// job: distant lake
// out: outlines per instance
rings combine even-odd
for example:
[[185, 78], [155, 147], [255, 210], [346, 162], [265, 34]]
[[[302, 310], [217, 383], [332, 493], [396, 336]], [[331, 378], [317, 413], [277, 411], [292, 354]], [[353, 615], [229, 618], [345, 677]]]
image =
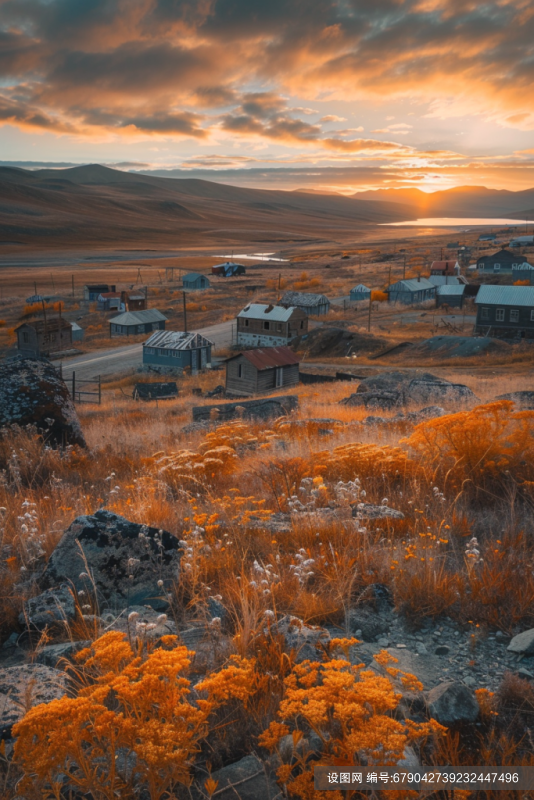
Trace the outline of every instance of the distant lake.
[[464, 228], [479, 227], [484, 226], [488, 227], [499, 226], [512, 226], [520, 231], [526, 224], [533, 225], [534, 221], [530, 220], [522, 220], [502, 218], [453, 218], [443, 217], [441, 218], [423, 218], [415, 220], [390, 223], [381, 223], [382, 226], [413, 226], [436, 227], [460, 227]]
[[243, 254], [221, 255], [217, 255], [212, 258], [221, 258], [230, 259], [233, 261], [236, 259], [247, 260], [266, 261], [287, 262], [289, 259], [274, 258], [274, 253], [258, 253], [254, 254]]

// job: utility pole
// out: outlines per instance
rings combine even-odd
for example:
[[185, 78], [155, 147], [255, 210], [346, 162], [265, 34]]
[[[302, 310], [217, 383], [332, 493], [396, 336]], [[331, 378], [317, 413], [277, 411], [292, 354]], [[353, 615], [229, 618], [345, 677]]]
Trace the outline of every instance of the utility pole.
[[74, 275], [71, 275], [71, 279], [72, 293], [72, 297], [74, 298], [75, 291], [74, 290]]
[[391, 262], [389, 265], [388, 282], [388, 288], [391, 284]]
[[184, 332], [187, 332], [187, 322], [186, 301], [186, 294], [184, 290], [183, 295], [183, 306], [184, 326]]
[[371, 319], [372, 299], [372, 292], [369, 299], [368, 319], [368, 332], [370, 332], [371, 328]]

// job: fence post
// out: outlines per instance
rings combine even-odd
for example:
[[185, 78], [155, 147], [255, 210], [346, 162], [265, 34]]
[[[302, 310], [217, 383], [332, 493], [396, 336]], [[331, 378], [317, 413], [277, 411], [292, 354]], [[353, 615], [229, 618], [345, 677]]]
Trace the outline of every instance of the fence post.
[[76, 402], [75, 397], [75, 371], [73, 371], [72, 376], [72, 396], [74, 404]]

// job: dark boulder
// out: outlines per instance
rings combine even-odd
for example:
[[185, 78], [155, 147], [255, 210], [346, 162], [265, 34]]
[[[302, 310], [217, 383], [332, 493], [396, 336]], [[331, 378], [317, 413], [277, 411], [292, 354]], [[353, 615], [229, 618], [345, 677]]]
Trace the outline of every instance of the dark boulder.
[[480, 712], [478, 701], [473, 692], [464, 683], [453, 681], [442, 683], [430, 690], [427, 696], [428, 709], [431, 717], [444, 726], [450, 727], [462, 723], [472, 723], [476, 721]]
[[70, 582], [77, 592], [84, 591], [86, 597], [94, 595], [95, 587], [99, 609], [121, 610], [132, 605], [148, 605], [157, 610], [165, 610], [168, 604], [164, 598], [174, 582], [178, 580], [180, 561], [182, 552], [178, 539], [168, 532], [138, 524], [105, 510], [99, 510], [94, 515], [78, 517], [69, 527], [52, 553], [41, 581], [43, 588], [56, 586], [64, 582]]
[[21, 426], [34, 425], [43, 435], [47, 443], [57, 446], [74, 445], [85, 446], [85, 441], [75, 408], [66, 385], [50, 362], [45, 359], [16, 356], [0, 363], [0, 430], [14, 425]]
[[406, 388], [404, 396], [405, 398], [405, 404], [411, 404], [434, 403], [460, 405], [463, 406], [474, 405], [479, 401], [472, 391], [466, 385], [441, 381], [413, 380]]
[[238, 401], [230, 403], [220, 403], [216, 405], [209, 405], [193, 407], [192, 416], [194, 422], [215, 419], [221, 422], [241, 417], [246, 418], [264, 420], [285, 415], [294, 410], [298, 407], [298, 396], [277, 396], [250, 400]]
[[24, 605], [24, 610], [19, 616], [20, 625], [26, 625], [31, 630], [42, 631], [48, 628], [65, 632], [68, 625], [74, 620], [76, 611], [74, 597], [69, 587], [65, 583], [59, 587], [49, 589], [37, 596], [29, 599]]
[[514, 402], [519, 409], [524, 410], [534, 410], [534, 391], [525, 390], [521, 390], [497, 396], [495, 399], [498, 401], [501, 400], [506, 400]]
[[412, 405], [421, 405], [430, 403], [442, 405], [473, 405], [479, 400], [468, 387], [461, 384], [455, 384], [437, 377], [430, 373], [421, 373], [411, 370], [404, 372], [388, 372], [373, 376], [361, 381], [356, 392], [340, 402], [350, 406], [361, 406], [367, 409], [392, 410]]

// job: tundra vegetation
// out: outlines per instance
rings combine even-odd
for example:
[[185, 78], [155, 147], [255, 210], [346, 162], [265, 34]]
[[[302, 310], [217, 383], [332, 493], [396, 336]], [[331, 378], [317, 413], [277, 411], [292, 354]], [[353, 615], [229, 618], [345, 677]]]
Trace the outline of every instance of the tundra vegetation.
[[[410, 747], [422, 764], [487, 765], [533, 764], [531, 731], [534, 691], [527, 680], [506, 671], [496, 691], [474, 686], [481, 712], [476, 724], [448, 728], [430, 718], [419, 722], [402, 712], [403, 703], [424, 689], [419, 679], [399, 668], [385, 650], [374, 655], [379, 671], [361, 662], [350, 616], [352, 608], [373, 609], [373, 587], [380, 585], [389, 594], [396, 613], [416, 632], [426, 621], [450, 618], [477, 643], [495, 629], [509, 636], [534, 626], [534, 547], [531, 518], [534, 495], [534, 411], [518, 411], [511, 401], [494, 401], [422, 422], [399, 433], [360, 424], [366, 410], [339, 405], [348, 388], [336, 382], [311, 393], [299, 387], [300, 412], [265, 424], [241, 419], [220, 425], [188, 426], [189, 397], [154, 405], [136, 405], [120, 395], [110, 395], [102, 407], [79, 410], [88, 448], [53, 449], [31, 428], [9, 430], [0, 441], [0, 633], [3, 640], [18, 629], [25, 601], [39, 592], [36, 580], [65, 530], [76, 517], [104, 507], [133, 521], [172, 532], [183, 547], [180, 571], [165, 597], [177, 634], [152, 637], [146, 625], [127, 633], [101, 629], [97, 595], [75, 593], [76, 614], [62, 638], [85, 643], [67, 668], [72, 690], [48, 704], [31, 705], [0, 750], [0, 791], [4, 798], [177, 798], [218, 796], [216, 770], [253, 752], [272, 768], [282, 797], [341, 799], [342, 792], [319, 793], [313, 789], [313, 765], [396, 764]], [[297, 626], [326, 626], [338, 632], [305, 659], [285, 641], [280, 622], [289, 616]], [[403, 514], [367, 521], [352, 515], [362, 502], [395, 509]], [[180, 633], [203, 624], [209, 648], [202, 658]], [[45, 629], [27, 650], [34, 660], [53, 634]], [[214, 603], [225, 617], [207, 613]]]

